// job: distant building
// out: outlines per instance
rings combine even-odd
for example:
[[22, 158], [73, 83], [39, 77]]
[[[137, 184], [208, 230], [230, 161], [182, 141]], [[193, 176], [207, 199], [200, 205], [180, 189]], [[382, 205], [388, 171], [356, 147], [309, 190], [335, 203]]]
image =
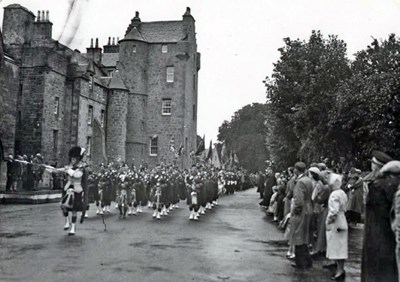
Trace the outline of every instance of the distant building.
[[[41, 151], [46, 163], [64, 165], [68, 160], [68, 150], [76, 144], [88, 149], [88, 160], [94, 167], [102, 162], [123, 161], [137, 166], [143, 163], [153, 166], [161, 162], [184, 168], [192, 166], [189, 152], [196, 150], [198, 85], [198, 72], [200, 68], [200, 55], [197, 51], [195, 21], [188, 7], [181, 21], [142, 22], [137, 11], [122, 39], [109, 38], [107, 44], [100, 48], [97, 38], [84, 53], [70, 49], [52, 38], [52, 25], [48, 11], [38, 11], [37, 16], [27, 9], [14, 3], [4, 8], [4, 14], [0, 48], [0, 154], [14, 153], [31, 155]], [[184, 147], [179, 157], [170, 150], [171, 144], [178, 148]]]

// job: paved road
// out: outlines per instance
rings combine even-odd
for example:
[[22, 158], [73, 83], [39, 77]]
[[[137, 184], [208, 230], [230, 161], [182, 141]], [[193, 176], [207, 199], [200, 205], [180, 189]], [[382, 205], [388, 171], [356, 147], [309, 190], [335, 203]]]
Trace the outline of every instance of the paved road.
[[[152, 220], [152, 211], [146, 208], [143, 214], [132, 216], [124, 220], [117, 217], [117, 210], [112, 210], [113, 214], [106, 217], [107, 230], [105, 232], [101, 217], [95, 215], [93, 208], [89, 213], [90, 217], [81, 225], [77, 224], [77, 235], [69, 237], [63, 229], [63, 220], [58, 204], [30, 205], [0, 205], [0, 281], [147, 281], [274, 281], [296, 281], [313, 282], [329, 281], [330, 272], [321, 268], [323, 260], [316, 260], [311, 270], [303, 271], [292, 269], [289, 262], [285, 257], [287, 246], [282, 233], [258, 207], [258, 197], [254, 188], [221, 199], [218, 207], [200, 218], [199, 222], [188, 221], [188, 210], [185, 203], [181, 202], [181, 207], [159, 221]], [[361, 230], [354, 229], [350, 234], [350, 259], [346, 264], [347, 274], [346, 281], [359, 281], [360, 271], [360, 262]]]

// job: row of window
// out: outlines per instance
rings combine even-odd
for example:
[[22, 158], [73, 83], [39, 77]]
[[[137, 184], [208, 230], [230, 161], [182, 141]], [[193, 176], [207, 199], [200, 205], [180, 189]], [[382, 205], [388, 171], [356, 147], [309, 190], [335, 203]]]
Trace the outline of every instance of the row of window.
[[[161, 52], [164, 53], [168, 53], [168, 45], [162, 45], [161, 48]], [[135, 45], [133, 45], [132, 50], [133, 53], [136, 53], [137, 51], [137, 46]]]

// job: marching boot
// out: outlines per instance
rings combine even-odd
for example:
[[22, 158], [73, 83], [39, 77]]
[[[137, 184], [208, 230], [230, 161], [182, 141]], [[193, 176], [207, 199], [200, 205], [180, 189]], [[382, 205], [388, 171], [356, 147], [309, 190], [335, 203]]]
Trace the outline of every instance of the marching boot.
[[195, 212], [194, 215], [193, 220], [198, 221], [199, 220], [198, 215], [199, 217], [198, 212]]
[[118, 209], [118, 203], [115, 204], [115, 209]]
[[203, 206], [201, 206], [200, 209], [200, 214], [203, 215], [205, 214], [205, 210]]
[[65, 221], [64, 230], [68, 230], [70, 227], [70, 223], [68, 215], [66, 218], [65, 216]]
[[111, 213], [110, 208], [110, 206], [108, 206], [110, 205], [106, 206], [106, 210], [107, 214], [110, 214]]
[[172, 211], [174, 209], [174, 205], [170, 205], [169, 210], [170, 211]]
[[138, 211], [139, 213], [143, 213], [142, 206], [138, 206]]
[[69, 235], [75, 235], [75, 223], [72, 223], [71, 226], [71, 228], [68, 234]]
[[161, 219], [160, 214], [161, 213], [157, 211], [156, 218], [158, 220], [160, 220]]
[[147, 207], [150, 208], [152, 208], [152, 202], [148, 201]]
[[136, 209], [138, 208], [134, 207], [133, 206], [131, 214], [134, 215], [136, 215], [137, 214]]
[[190, 213], [189, 220], [193, 220], [194, 218], [194, 213], [193, 209]]
[[132, 208], [130, 207], [128, 207], [128, 215], [129, 217], [132, 213]]
[[97, 208], [96, 214], [98, 215], [101, 214], [101, 209], [98, 205]]
[[161, 214], [162, 216], [166, 216], [167, 214], [165, 205], [162, 209]]
[[157, 210], [155, 210], [152, 216], [154, 218], [156, 218], [157, 214]]
[[179, 209], [179, 203], [178, 203], [176, 204], [175, 205], [175, 209]]
[[218, 206], [218, 203], [216, 199], [214, 202], [215, 207], [216, 206]]

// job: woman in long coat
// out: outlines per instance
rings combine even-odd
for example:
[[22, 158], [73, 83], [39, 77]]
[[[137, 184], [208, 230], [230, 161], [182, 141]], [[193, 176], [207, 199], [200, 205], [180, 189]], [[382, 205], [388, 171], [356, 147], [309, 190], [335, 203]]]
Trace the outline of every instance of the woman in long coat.
[[343, 280], [345, 276], [344, 262], [348, 257], [348, 227], [345, 215], [348, 200], [345, 192], [341, 189], [342, 179], [340, 175], [336, 174], [331, 174], [329, 181], [332, 191], [329, 197], [328, 206], [328, 213], [326, 221], [326, 228], [327, 248], [326, 257], [331, 260], [336, 260], [337, 268], [335, 275], [331, 277], [334, 280]]

